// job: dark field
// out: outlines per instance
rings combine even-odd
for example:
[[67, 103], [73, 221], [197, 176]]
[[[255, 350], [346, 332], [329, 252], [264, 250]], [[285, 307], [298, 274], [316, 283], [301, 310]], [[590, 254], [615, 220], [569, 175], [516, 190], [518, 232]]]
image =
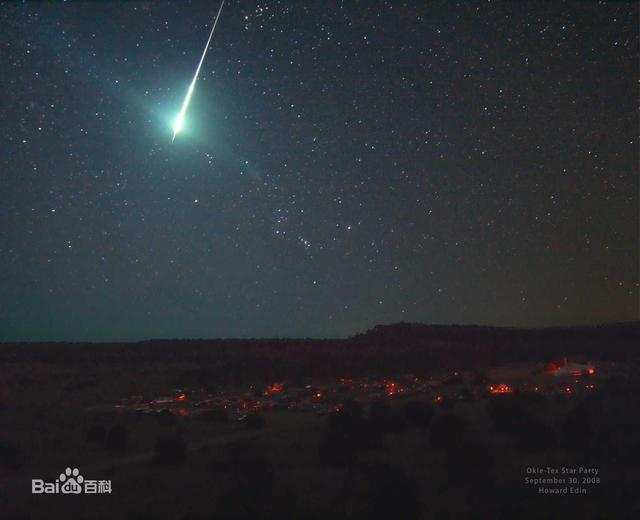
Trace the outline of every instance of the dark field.
[[[594, 328], [523, 330], [399, 325], [379, 328], [349, 340], [317, 341], [162, 341], [123, 345], [41, 344], [3, 345], [0, 351], [2, 365], [1, 485], [0, 510], [2, 518], [469, 518], [638, 518], [640, 505], [635, 485], [640, 479], [640, 444], [638, 408], [640, 358], [637, 323]], [[67, 468], [78, 468], [84, 479], [111, 480], [111, 494], [31, 494], [32, 478], [52, 482]], [[545, 372], [546, 362], [563, 357], [595, 366], [594, 373], [556, 377]], [[525, 478], [554, 478], [546, 468], [556, 469], [564, 485], [526, 483]], [[487, 388], [503, 383], [511, 392], [492, 396]]]

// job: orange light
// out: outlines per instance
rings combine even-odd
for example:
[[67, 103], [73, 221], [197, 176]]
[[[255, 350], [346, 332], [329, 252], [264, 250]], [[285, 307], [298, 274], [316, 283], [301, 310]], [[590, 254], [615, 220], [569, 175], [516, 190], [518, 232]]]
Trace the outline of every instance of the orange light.
[[395, 382], [391, 381], [389, 381], [385, 383], [385, 390], [386, 394], [390, 397], [397, 394], [399, 391], [399, 389]]
[[595, 374], [595, 369], [591, 367], [590, 366], [587, 370], [587, 372], [590, 376], [591, 375]]
[[187, 400], [187, 397], [185, 393], [180, 393], [176, 398], [177, 401], [182, 402]]
[[272, 385], [268, 386], [264, 393], [268, 396], [281, 393], [284, 391], [284, 385], [281, 383], [273, 383]]
[[547, 368], [548, 372], [553, 373], [555, 373], [559, 371], [560, 369], [561, 368], [559, 363], [557, 362], [550, 362], [547, 366]]
[[513, 393], [513, 389], [508, 385], [502, 383], [494, 387], [493, 385], [489, 386], [489, 392], [494, 395], [499, 394], [508, 394]]
[[437, 395], [434, 400], [437, 403], [441, 403], [443, 401], [443, 397], [441, 395]]

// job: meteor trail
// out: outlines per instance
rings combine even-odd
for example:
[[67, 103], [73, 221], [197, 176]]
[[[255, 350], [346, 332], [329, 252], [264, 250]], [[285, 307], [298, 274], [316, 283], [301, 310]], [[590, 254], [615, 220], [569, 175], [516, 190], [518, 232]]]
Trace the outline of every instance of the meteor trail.
[[222, 0], [211, 31], [206, 44], [202, 55], [195, 73], [184, 100], [180, 111], [173, 124], [173, 131], [172, 142], [174, 141], [176, 136], [182, 129], [184, 125], [184, 121], [186, 112], [195, 88], [195, 85], [203, 62], [210, 44], [214, 32], [220, 15], [224, 4], [224, 0]]

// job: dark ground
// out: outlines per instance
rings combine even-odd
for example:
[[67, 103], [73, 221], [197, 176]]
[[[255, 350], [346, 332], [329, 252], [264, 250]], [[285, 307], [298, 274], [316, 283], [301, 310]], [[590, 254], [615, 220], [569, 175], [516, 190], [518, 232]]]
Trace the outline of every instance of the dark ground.
[[[640, 504], [635, 485], [640, 479], [638, 397], [640, 390], [640, 327], [634, 323], [602, 327], [530, 331], [460, 327], [429, 327], [404, 324], [379, 328], [349, 340], [315, 341], [310, 340], [210, 341], [191, 342], [161, 341], [121, 345], [39, 344], [1, 345], [1, 518], [522, 518], [639, 518]], [[241, 388], [285, 379], [300, 384], [338, 377], [383, 376], [410, 372], [427, 376], [456, 368], [479, 374], [492, 365], [515, 363], [541, 363], [564, 355], [589, 360], [608, 368], [597, 378], [597, 391], [574, 396], [517, 394], [433, 403], [433, 395], [420, 395], [373, 403], [345, 402], [342, 411], [326, 415], [287, 410], [265, 412], [240, 423], [221, 416], [201, 418], [162, 414], [155, 416], [86, 410], [137, 394], [162, 394], [175, 387]], [[599, 482], [576, 483], [586, 494], [555, 496], [539, 496], [536, 486], [524, 484], [527, 467], [598, 468]], [[31, 478], [53, 481], [65, 467], [78, 467], [86, 478], [112, 480], [112, 494], [67, 496], [30, 494]]]

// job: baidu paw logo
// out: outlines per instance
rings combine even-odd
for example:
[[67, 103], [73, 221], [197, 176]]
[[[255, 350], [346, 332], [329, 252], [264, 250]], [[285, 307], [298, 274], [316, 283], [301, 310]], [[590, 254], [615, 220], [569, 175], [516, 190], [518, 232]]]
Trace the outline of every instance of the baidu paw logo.
[[60, 474], [58, 479], [60, 483], [60, 491], [64, 494], [80, 494], [83, 490], [82, 484], [84, 480], [83, 476], [79, 472], [78, 468], [70, 469], [72, 468], [67, 467], [64, 472]]
[[42, 479], [32, 479], [32, 494], [83, 494], [103, 494], [105, 493], [110, 494], [112, 491], [111, 480], [89, 480], [82, 476], [78, 468], [73, 468], [67, 467], [63, 473], [59, 474], [58, 478], [53, 482], [46, 482]]

